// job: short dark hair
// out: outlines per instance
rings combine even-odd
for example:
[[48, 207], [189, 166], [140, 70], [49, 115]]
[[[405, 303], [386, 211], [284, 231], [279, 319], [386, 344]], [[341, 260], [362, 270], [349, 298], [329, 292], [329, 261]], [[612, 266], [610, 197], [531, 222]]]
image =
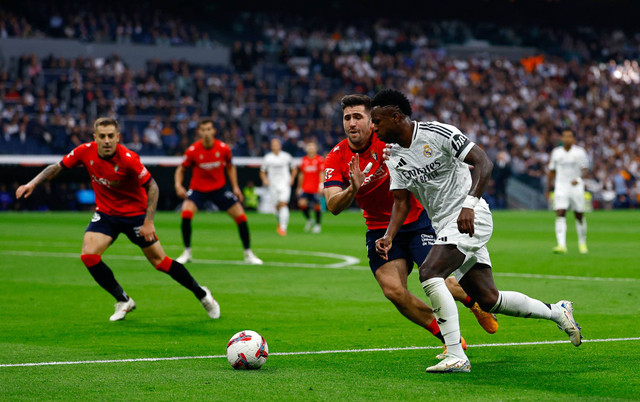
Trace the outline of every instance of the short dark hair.
[[373, 99], [372, 103], [372, 107], [377, 107], [394, 106], [398, 108], [402, 113], [408, 117], [410, 117], [412, 113], [411, 105], [407, 97], [402, 93], [396, 90], [390, 89], [385, 89], [378, 92]]
[[346, 107], [351, 107], [355, 106], [364, 105], [366, 112], [370, 112], [372, 107], [371, 103], [371, 99], [369, 96], [360, 94], [351, 94], [344, 96], [341, 100], [341, 105], [343, 112]]
[[202, 125], [210, 123], [215, 129], [215, 125], [213, 119], [208, 117], [206, 117], [201, 119], [200, 119], [198, 123], [197, 128], [200, 128]]
[[94, 132], [96, 132], [98, 127], [101, 126], [115, 126], [117, 132], [118, 131], [119, 133], [119, 124], [117, 120], [113, 118], [109, 117], [99, 117], [94, 123]]

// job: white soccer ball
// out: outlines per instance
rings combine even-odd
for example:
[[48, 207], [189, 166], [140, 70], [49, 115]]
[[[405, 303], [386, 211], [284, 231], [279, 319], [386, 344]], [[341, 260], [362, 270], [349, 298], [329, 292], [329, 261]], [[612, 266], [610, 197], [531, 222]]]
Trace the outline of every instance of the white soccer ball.
[[245, 330], [237, 333], [232, 336], [227, 345], [227, 358], [229, 362], [234, 369], [252, 370], [259, 369], [264, 365], [268, 356], [268, 347], [267, 343], [261, 335], [254, 331], [249, 330]]

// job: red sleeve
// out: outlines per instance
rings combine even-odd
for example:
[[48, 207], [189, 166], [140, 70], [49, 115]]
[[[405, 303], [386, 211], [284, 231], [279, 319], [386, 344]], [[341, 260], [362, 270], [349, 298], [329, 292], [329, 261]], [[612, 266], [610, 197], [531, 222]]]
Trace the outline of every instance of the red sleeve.
[[151, 174], [147, 169], [141, 162], [139, 156], [133, 153], [129, 158], [129, 166], [132, 171], [136, 174], [137, 179], [140, 186], [144, 186], [151, 178]]
[[193, 160], [193, 146], [190, 146], [185, 152], [182, 163], [181, 164], [183, 167], [188, 168], [192, 167], [194, 165]]
[[60, 163], [62, 167], [67, 168], [72, 168], [82, 164], [82, 157], [83, 153], [90, 149], [91, 143], [87, 143], [79, 146], [74, 149], [68, 154], [64, 156]]
[[340, 153], [333, 151], [328, 154], [324, 162], [325, 179], [324, 184], [325, 188], [334, 186], [338, 186], [343, 187], [344, 185], [340, 168]]
[[228, 165], [229, 164], [230, 166], [232, 159], [232, 152], [231, 148], [227, 145], [225, 145], [225, 153], [224, 158]]

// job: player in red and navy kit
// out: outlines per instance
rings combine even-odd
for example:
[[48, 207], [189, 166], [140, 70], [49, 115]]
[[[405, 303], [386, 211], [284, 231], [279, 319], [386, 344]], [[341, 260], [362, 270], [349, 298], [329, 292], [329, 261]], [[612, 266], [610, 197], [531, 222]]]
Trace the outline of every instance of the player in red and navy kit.
[[[389, 223], [394, 199], [389, 190], [390, 180], [388, 169], [383, 160], [384, 143], [372, 132], [371, 113], [371, 99], [365, 95], [346, 95], [341, 101], [344, 128], [347, 138], [336, 145], [325, 159], [325, 171], [324, 194], [328, 208], [335, 216], [347, 208], [356, 200], [362, 210], [367, 228], [366, 243], [370, 267], [384, 294], [406, 318], [426, 329], [445, 343], [430, 306], [410, 292], [407, 287], [407, 279], [413, 268], [413, 263], [422, 264], [435, 240], [435, 234], [428, 217], [422, 206], [412, 197], [410, 214], [405, 221], [395, 243], [389, 252], [387, 260], [382, 259], [376, 251], [375, 242], [385, 231]], [[454, 277], [447, 282], [454, 297], [472, 310], [485, 330], [490, 333], [494, 333], [498, 327], [494, 317], [478, 308], [477, 303], [473, 302], [460, 287]]]
[[50, 165], [28, 183], [19, 187], [16, 192], [16, 197], [28, 197], [41, 182], [55, 177], [63, 170], [82, 165], [88, 171], [96, 197], [96, 210], [84, 234], [81, 259], [97, 283], [117, 299], [114, 314], [110, 317], [111, 321], [121, 320], [136, 307], [134, 300], [128, 296], [116, 280], [111, 270], [102, 260], [102, 255], [117, 238], [120, 233], [124, 233], [130, 240], [141, 248], [145, 256], [156, 269], [166, 273], [183, 286], [192, 291], [199, 300], [211, 318], [217, 319], [220, 315], [220, 308], [207, 288], [199, 285], [182, 264], [169, 258], [164, 252], [157, 238], [153, 221], [158, 200], [159, 190], [155, 181], [141, 162], [137, 154], [118, 143], [120, 136], [118, 121], [110, 118], [98, 118], [94, 124], [94, 141], [80, 145], [63, 158], [61, 162]]
[[[322, 184], [324, 180], [324, 162], [323, 157], [317, 154], [317, 145], [314, 141], [307, 143], [306, 150], [307, 154], [302, 159], [299, 171], [297, 192], [298, 198], [298, 205], [307, 220], [304, 230], [307, 232], [310, 230], [314, 233], [321, 233], [321, 215], [320, 194], [322, 190]], [[315, 212], [315, 221], [310, 217], [309, 207], [313, 207]]]
[[[255, 256], [250, 247], [250, 235], [245, 212], [242, 206], [243, 194], [238, 185], [236, 168], [232, 163], [232, 152], [228, 145], [221, 141], [215, 139], [216, 130], [212, 119], [204, 119], [199, 122], [197, 129], [200, 139], [190, 146], [185, 153], [182, 164], [177, 167], [175, 174], [175, 190], [178, 196], [184, 200], [181, 213], [182, 219], [181, 225], [184, 247], [184, 251], [176, 260], [184, 264], [192, 259], [191, 244], [192, 220], [195, 213], [204, 207], [205, 202], [211, 201], [220, 209], [225, 211], [236, 222], [244, 249], [244, 261], [250, 264], [259, 265], [264, 264], [262, 260]], [[193, 172], [188, 192], [183, 185], [185, 170], [191, 168]], [[232, 188], [226, 185], [225, 170], [229, 178]]]

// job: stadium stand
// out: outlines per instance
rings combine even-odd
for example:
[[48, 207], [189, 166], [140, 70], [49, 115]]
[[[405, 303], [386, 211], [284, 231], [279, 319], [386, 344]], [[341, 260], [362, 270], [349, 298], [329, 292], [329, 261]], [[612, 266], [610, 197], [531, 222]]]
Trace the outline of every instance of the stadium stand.
[[[315, 138], [325, 152], [343, 137], [337, 99], [348, 92], [373, 93], [383, 87], [393, 87], [411, 95], [415, 118], [453, 123], [484, 147], [496, 165], [490, 197], [497, 208], [504, 205], [506, 183], [514, 178], [542, 192], [549, 152], [557, 144], [561, 128], [575, 129], [593, 164], [587, 186], [597, 203], [620, 207], [637, 206], [640, 189], [640, 95], [634, 90], [640, 79], [639, 57], [640, 35], [606, 28], [527, 28], [455, 21], [393, 24], [383, 19], [351, 25], [310, 22], [275, 14], [242, 14], [243, 36], [255, 39], [231, 42], [231, 63], [227, 66], [149, 60], [144, 70], [133, 71], [117, 54], [107, 58], [43, 58], [28, 54], [6, 61], [0, 73], [0, 154], [61, 154], [91, 138], [91, 121], [102, 114], [117, 117], [123, 124], [123, 143], [143, 155], [180, 155], [194, 139], [195, 122], [202, 116], [213, 116], [221, 139], [231, 145], [235, 156], [264, 156], [270, 137], [280, 136], [287, 152], [302, 156], [305, 142]], [[90, 10], [44, 11], [51, 16], [48, 28], [40, 17], [33, 20], [10, 13], [0, 13], [0, 35], [31, 37], [37, 35], [63, 36], [91, 41], [137, 42], [159, 45], [196, 45], [202, 35], [195, 24], [157, 15], [138, 19], [135, 13], [94, 13]], [[447, 50], [447, 44], [519, 46], [535, 46], [535, 53], [519, 59], [483, 55], [457, 56]], [[123, 38], [117, 34], [130, 25], [145, 35]], [[65, 15], [53, 24], [61, 30], [56, 34], [51, 25], [56, 15]], [[156, 41], [156, 37], [168, 38], [168, 42]], [[93, 32], [80, 38], [78, 32]]]

